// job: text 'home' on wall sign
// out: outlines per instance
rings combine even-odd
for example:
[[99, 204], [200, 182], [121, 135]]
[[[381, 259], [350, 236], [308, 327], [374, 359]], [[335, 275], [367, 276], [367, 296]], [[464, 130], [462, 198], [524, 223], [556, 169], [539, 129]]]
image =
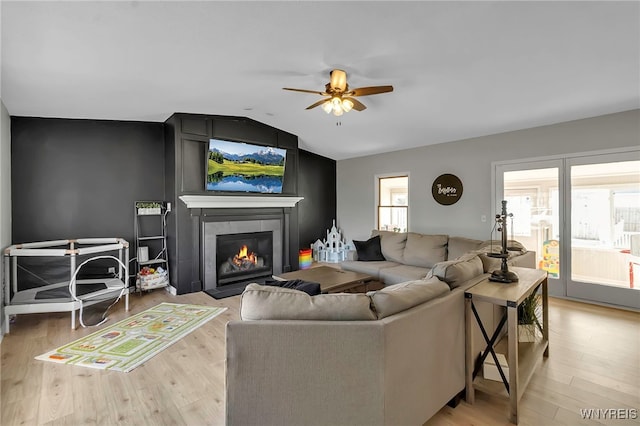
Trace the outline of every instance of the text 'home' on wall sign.
[[435, 179], [432, 186], [432, 195], [436, 202], [443, 205], [451, 205], [457, 202], [461, 198], [463, 191], [462, 181], [456, 176], [451, 174], [442, 174]]

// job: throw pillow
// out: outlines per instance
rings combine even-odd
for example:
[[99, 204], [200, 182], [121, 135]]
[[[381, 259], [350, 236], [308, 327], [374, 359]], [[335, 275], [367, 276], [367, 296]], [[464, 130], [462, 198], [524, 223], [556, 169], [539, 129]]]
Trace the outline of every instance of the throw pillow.
[[[474, 252], [480, 255], [479, 256], [483, 264], [484, 270], [486, 272], [490, 272], [501, 268], [502, 259], [498, 258], [490, 257], [488, 253], [500, 253], [502, 248], [501, 245], [501, 241], [495, 240], [489, 240], [484, 242], [480, 248]], [[519, 242], [514, 240], [510, 240], [507, 242], [508, 260], [508, 264], [512, 264], [512, 259], [527, 252], [526, 248]]]
[[285, 288], [289, 288], [301, 291], [313, 296], [321, 294], [321, 287], [319, 283], [315, 282], [305, 281], [300, 279], [292, 280], [279, 280], [273, 279], [271, 280], [266, 280], [264, 284], [266, 285], [280, 287]]
[[360, 261], [382, 261], [386, 260], [382, 254], [380, 242], [380, 236], [375, 236], [366, 241], [358, 241], [354, 240], [353, 242], [356, 248], [358, 259]]
[[447, 261], [436, 263], [425, 278], [436, 277], [448, 284], [451, 289], [456, 288], [466, 281], [484, 273], [483, 263], [477, 254], [466, 254], [455, 260]]
[[312, 297], [301, 291], [285, 288], [261, 285], [254, 283], [247, 285], [241, 297], [241, 304], [240, 315], [242, 320], [318, 320], [341, 321], [375, 320], [376, 316], [370, 307], [370, 299], [366, 294], [345, 293], [322, 294]]
[[435, 277], [428, 279], [409, 281], [388, 286], [381, 290], [366, 293], [371, 299], [373, 307], [376, 312], [378, 320], [413, 307], [435, 298], [450, 291], [449, 286]]

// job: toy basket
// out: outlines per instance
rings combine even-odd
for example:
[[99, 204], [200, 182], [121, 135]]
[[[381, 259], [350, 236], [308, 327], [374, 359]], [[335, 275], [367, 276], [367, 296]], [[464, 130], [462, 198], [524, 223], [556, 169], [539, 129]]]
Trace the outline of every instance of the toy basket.
[[148, 290], [167, 286], [169, 283], [168, 271], [164, 271], [162, 272], [157, 272], [153, 274], [147, 275], [138, 275], [138, 282], [140, 290]]

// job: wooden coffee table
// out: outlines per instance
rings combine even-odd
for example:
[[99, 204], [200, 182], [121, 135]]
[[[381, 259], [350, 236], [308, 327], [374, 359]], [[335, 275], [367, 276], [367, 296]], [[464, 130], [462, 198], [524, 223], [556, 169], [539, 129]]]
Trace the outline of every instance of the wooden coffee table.
[[312, 268], [279, 274], [278, 278], [289, 280], [301, 279], [300, 280], [320, 283], [321, 291], [325, 293], [350, 292], [359, 293], [380, 289], [385, 286], [373, 277], [363, 273], [341, 270], [333, 267], [325, 266], [317, 266]]

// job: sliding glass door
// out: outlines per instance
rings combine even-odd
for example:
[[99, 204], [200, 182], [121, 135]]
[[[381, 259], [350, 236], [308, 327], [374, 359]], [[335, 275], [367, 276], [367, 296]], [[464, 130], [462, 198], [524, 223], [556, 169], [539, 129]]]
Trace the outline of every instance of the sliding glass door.
[[537, 253], [537, 267], [548, 271], [550, 279], [550, 294], [631, 308], [640, 310], [640, 151], [629, 151], [621, 153], [596, 154], [566, 157], [541, 161], [530, 161], [495, 165], [496, 205], [503, 199], [507, 200], [508, 210], [514, 214], [511, 236]]
[[562, 163], [561, 159], [502, 165], [497, 166], [497, 204], [506, 199], [508, 212], [513, 214], [510, 225], [507, 229], [509, 239], [514, 239], [520, 242], [528, 249], [536, 252], [536, 267], [548, 271], [549, 283], [549, 290], [551, 295], [564, 295], [565, 291], [560, 279], [564, 272], [560, 254], [560, 248], [564, 240], [561, 226], [565, 208], [560, 202], [562, 190], [561, 179]]
[[[567, 281], [567, 296], [640, 309], [640, 284], [635, 278], [639, 273], [640, 253], [637, 253], [640, 235], [640, 160], [626, 156], [592, 156], [566, 159], [567, 182], [571, 195], [571, 210], [570, 221], [571, 249], [570, 253], [571, 273]], [[634, 253], [630, 252], [632, 241], [634, 242]]]

